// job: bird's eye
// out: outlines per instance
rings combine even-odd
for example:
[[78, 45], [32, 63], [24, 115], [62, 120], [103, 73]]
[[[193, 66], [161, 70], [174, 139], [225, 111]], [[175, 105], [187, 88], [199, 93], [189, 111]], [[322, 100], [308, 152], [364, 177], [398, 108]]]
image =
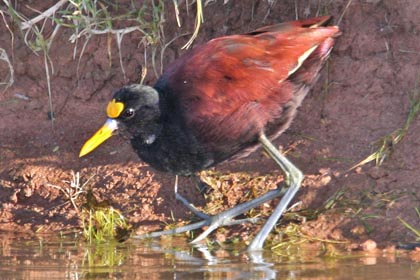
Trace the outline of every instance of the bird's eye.
[[123, 116], [124, 118], [128, 119], [132, 118], [135, 114], [135, 110], [132, 108], [128, 108], [128, 109], [124, 111]]

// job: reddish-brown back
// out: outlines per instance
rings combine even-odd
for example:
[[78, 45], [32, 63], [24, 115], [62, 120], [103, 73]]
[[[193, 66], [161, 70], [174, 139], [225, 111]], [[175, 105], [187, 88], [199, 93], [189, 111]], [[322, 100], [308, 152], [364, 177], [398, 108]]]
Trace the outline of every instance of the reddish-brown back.
[[[321, 67], [306, 67], [303, 60], [325, 60], [333, 44], [333, 38], [340, 32], [336, 26], [321, 27], [330, 17], [321, 17], [308, 20], [289, 22], [262, 28], [248, 34], [228, 36], [217, 38], [195, 48], [169, 66], [157, 84], [160, 90], [174, 95], [181, 107], [187, 126], [202, 143], [208, 143], [213, 146], [234, 143], [240, 148], [241, 140], [245, 142], [257, 137], [259, 132], [263, 131], [266, 126], [282, 117], [285, 105], [292, 100], [294, 95], [301, 85], [290, 80], [291, 76], [302, 68], [299, 78], [310, 80], [316, 75]], [[322, 65], [322, 61], [317, 64]]]

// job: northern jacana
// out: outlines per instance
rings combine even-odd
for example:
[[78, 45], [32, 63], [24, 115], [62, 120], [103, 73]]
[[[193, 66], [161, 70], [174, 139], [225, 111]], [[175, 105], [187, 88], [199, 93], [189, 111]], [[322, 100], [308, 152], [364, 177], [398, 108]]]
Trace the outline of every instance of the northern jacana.
[[226, 160], [245, 156], [261, 145], [285, 173], [289, 183], [287, 190], [279, 189], [270, 191], [260, 197], [213, 216], [209, 216], [194, 209], [183, 197], [176, 193], [178, 199], [201, 217], [204, 221], [170, 231], [156, 233], [156, 235], [178, 232], [209, 225], [208, 229], [192, 242], [203, 239], [213, 230], [220, 226], [237, 223], [233, 218], [278, 196], [284, 195], [271, 215], [249, 246], [249, 250], [261, 249], [265, 240], [299, 189], [303, 178], [302, 172], [277, 150], [271, 142], [289, 127], [297, 109], [315, 81], [334, 44], [334, 39], [339, 33], [338, 26], [327, 26], [330, 16], [323, 17], [287, 22], [261, 28], [246, 34], [221, 37], [211, 40], [188, 51], [169, 66], [153, 87], [136, 84], [125, 86], [116, 92], [106, 110], [108, 118], [103, 127], [85, 143], [80, 152], [80, 156], [86, 155], [110, 137], [118, 129], [122, 129], [131, 136], [131, 144], [141, 159], [156, 169], [178, 175], [192, 175]]

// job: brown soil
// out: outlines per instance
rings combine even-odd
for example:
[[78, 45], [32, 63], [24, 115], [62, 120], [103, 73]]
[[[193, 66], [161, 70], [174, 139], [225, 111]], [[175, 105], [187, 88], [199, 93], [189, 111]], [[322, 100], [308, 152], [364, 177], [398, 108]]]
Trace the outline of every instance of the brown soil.
[[[375, 150], [375, 141], [403, 126], [409, 110], [410, 96], [415, 89], [420, 67], [420, 7], [417, 0], [393, 0], [277, 1], [270, 10], [266, 1], [231, 1], [225, 5], [220, 1], [210, 3], [205, 9], [204, 23], [196, 42], [202, 42], [214, 37], [248, 31], [269, 24], [294, 19], [296, 6], [300, 18], [316, 16], [319, 2], [323, 11], [333, 15], [336, 23], [343, 16], [339, 26], [343, 32], [317, 85], [307, 97], [290, 129], [276, 142], [307, 177], [294, 202], [301, 201], [300, 209], [320, 210], [337, 192], [342, 194], [334, 204], [315, 219], [304, 223], [302, 229], [308, 234], [322, 238], [347, 239], [357, 242], [372, 239], [382, 246], [391, 242], [414, 240], [413, 234], [403, 226], [399, 217], [418, 229], [420, 221], [415, 209], [420, 204], [418, 198], [420, 154], [420, 123], [415, 119], [404, 139], [394, 147], [391, 155], [380, 168], [371, 163], [352, 171], [346, 171]], [[174, 199], [173, 189], [174, 177], [156, 172], [138, 159], [125, 139], [114, 137], [90, 155], [82, 159], [78, 158], [79, 149], [86, 139], [101, 126], [105, 118], [104, 109], [113, 91], [125, 84], [138, 81], [144, 61], [139, 32], [124, 36], [121, 51], [126, 78], [121, 71], [115, 37], [102, 35], [91, 38], [80, 60], [73, 58], [74, 45], [68, 41], [70, 30], [61, 29], [48, 52], [55, 69], [51, 79], [55, 117], [54, 128], [48, 117], [49, 108], [43, 54], [36, 55], [24, 44], [23, 37], [15, 27], [13, 44], [8, 30], [0, 24], [0, 45], [12, 60], [15, 73], [15, 83], [0, 94], [0, 229], [5, 231], [46, 233], [72, 229], [80, 226], [79, 215], [59, 187], [69, 189], [72, 172], [80, 172], [82, 182], [93, 176], [88, 184], [95, 196], [121, 210], [139, 232], [162, 228], [173, 216], [178, 220], [188, 220], [192, 214]], [[226, 207], [236, 203], [251, 189], [275, 186], [282, 178], [275, 164], [258, 150], [248, 158], [220, 165], [214, 170], [223, 173], [223, 177], [206, 173], [203, 177], [223, 180], [216, 188], [224, 188], [222, 200]], [[166, 8], [165, 36], [167, 41], [194, 27], [194, 15], [185, 15], [185, 8], [181, 6], [183, 28], [177, 29], [172, 7], [169, 3]], [[189, 179], [182, 179], [181, 192], [201, 207], [207, 204]], [[164, 66], [184, 52], [179, 48], [189, 39], [184, 36], [174, 41], [165, 51]], [[54, 1], [27, 1], [36, 10], [46, 10]], [[255, 226], [232, 227], [232, 233], [254, 234]], [[31, 19], [37, 14], [21, 3], [17, 9]], [[8, 66], [0, 60], [0, 79], [7, 80]], [[156, 78], [150, 68], [145, 83], [152, 85]], [[265, 176], [255, 185], [255, 176]], [[79, 42], [77, 58], [84, 44]], [[111, 48], [111, 57], [106, 46]]]

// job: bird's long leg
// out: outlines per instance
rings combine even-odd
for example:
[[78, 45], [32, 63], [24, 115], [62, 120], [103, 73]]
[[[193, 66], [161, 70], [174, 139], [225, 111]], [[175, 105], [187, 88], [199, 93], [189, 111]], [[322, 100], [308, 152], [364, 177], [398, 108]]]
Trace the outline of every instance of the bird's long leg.
[[288, 179], [289, 183], [289, 187], [285, 194], [280, 201], [271, 215], [262, 228], [255, 237], [249, 246], [247, 251], [258, 250], [262, 249], [263, 244], [269, 234], [296, 194], [300, 187], [303, 179], [303, 173], [285, 157], [278, 150], [267, 138], [263, 133], [259, 139], [261, 143], [264, 148], [268, 153], [273, 160], [277, 163], [286, 175]]
[[194, 243], [203, 239], [215, 229], [220, 226], [223, 226], [225, 221], [231, 221], [232, 218], [260, 205], [265, 202], [279, 196], [284, 195], [267, 221], [248, 247], [248, 251], [260, 250], [262, 247], [267, 237], [274, 227], [280, 217], [284, 212], [299, 189], [303, 178], [302, 172], [296, 167], [284, 156], [280, 153], [264, 134], [262, 134], [259, 139], [259, 140], [272, 159], [277, 163], [285, 174], [289, 185], [287, 191], [283, 188], [274, 190], [248, 202], [238, 205], [217, 215], [212, 217], [213, 220], [207, 230], [206, 230], [191, 242]]
[[[272, 199], [282, 195], [286, 192], [286, 188], [280, 188], [278, 189], [269, 191], [261, 196], [254, 199], [238, 205], [232, 208], [222, 212], [213, 216], [208, 216], [208, 218], [198, 222], [181, 227], [168, 230], [149, 233], [134, 236], [134, 238], [139, 239], [156, 237], [166, 235], [176, 234], [197, 229], [206, 226], [210, 227], [191, 242], [196, 243], [207, 237], [211, 232], [221, 226], [226, 226], [238, 224], [245, 222], [257, 222], [258, 218], [241, 219], [235, 220], [233, 218], [246, 212], [251, 209], [256, 207]], [[190, 203], [184, 198], [188, 204]]]
[[288, 188], [279, 188], [268, 192], [259, 197], [236, 206], [213, 216], [207, 215], [199, 211], [181, 195], [177, 191], [177, 180], [176, 178], [175, 191], [176, 197], [194, 213], [203, 219], [202, 221], [182, 227], [169, 230], [140, 235], [135, 238], [142, 238], [155, 237], [163, 235], [174, 234], [192, 230], [205, 226], [209, 226], [206, 230], [191, 242], [196, 243], [204, 239], [213, 231], [219, 227], [237, 224], [247, 221], [250, 222], [256, 222], [257, 219], [251, 219], [235, 220], [234, 218], [270, 200], [283, 195], [282, 199], [276, 207], [273, 213], [269, 218], [260, 231], [248, 247], [249, 252], [262, 249], [263, 244], [269, 234], [299, 189], [303, 178], [301, 171], [292, 164], [287, 158], [282, 155], [266, 137], [265, 135], [261, 135], [259, 139], [264, 148], [284, 172], [289, 183]]
[[194, 214], [202, 219], [207, 220], [211, 217], [210, 216], [200, 211], [191, 203], [178, 192], [178, 175], [176, 175], [175, 180], [174, 190], [176, 199], [183, 203], [188, 209], [194, 213]]

